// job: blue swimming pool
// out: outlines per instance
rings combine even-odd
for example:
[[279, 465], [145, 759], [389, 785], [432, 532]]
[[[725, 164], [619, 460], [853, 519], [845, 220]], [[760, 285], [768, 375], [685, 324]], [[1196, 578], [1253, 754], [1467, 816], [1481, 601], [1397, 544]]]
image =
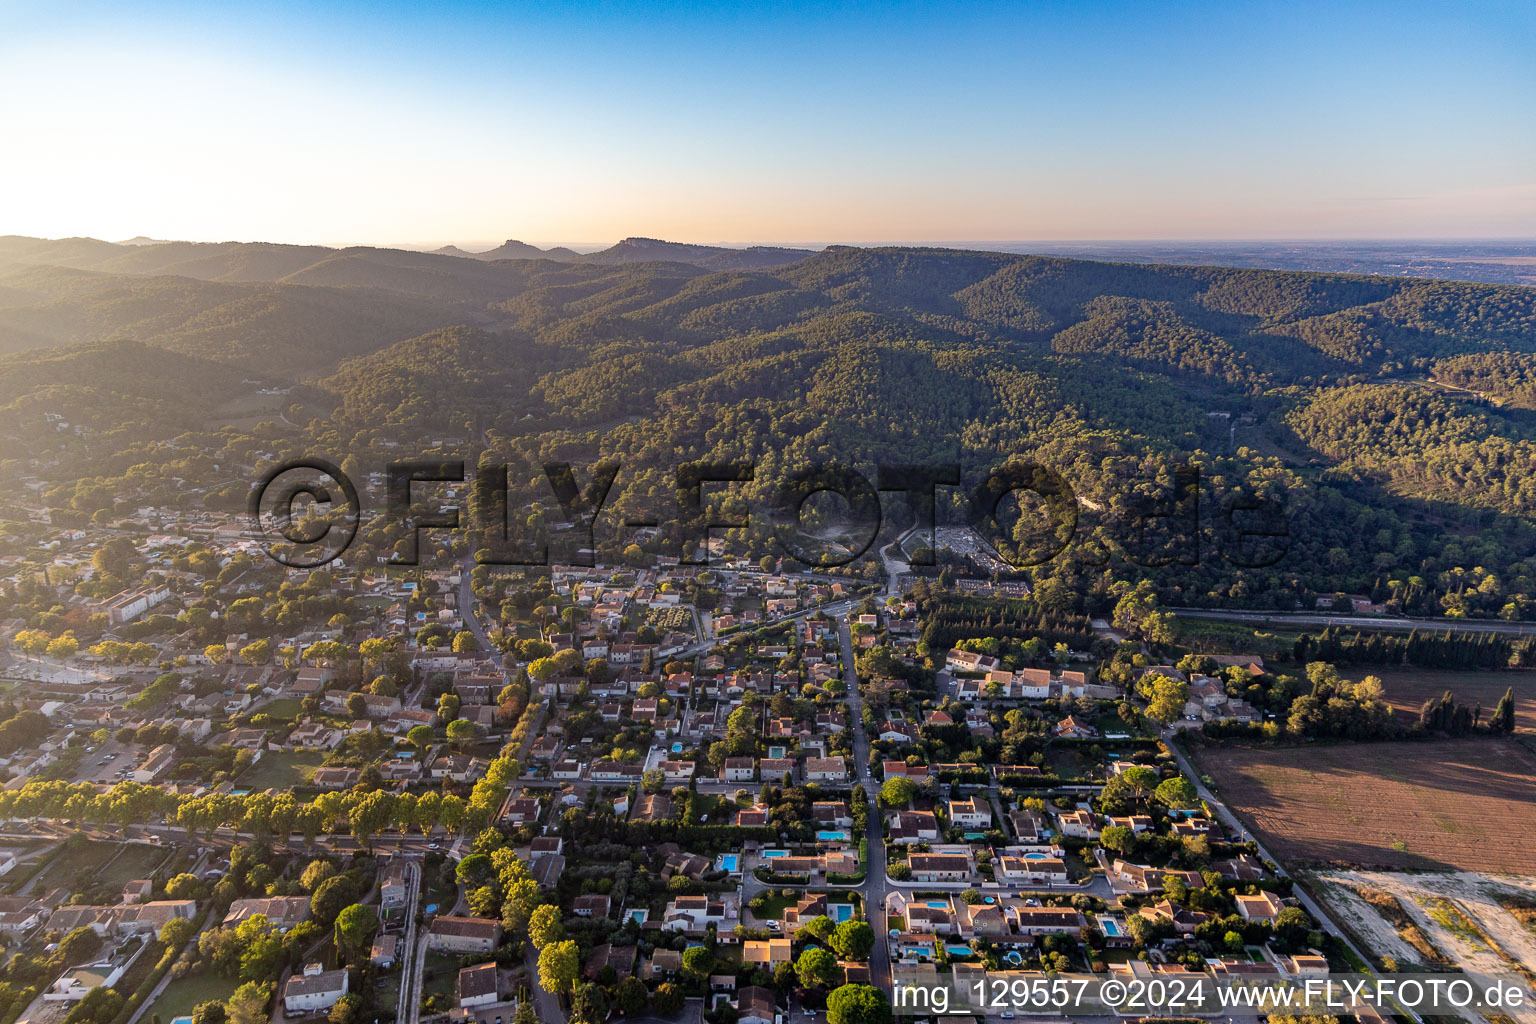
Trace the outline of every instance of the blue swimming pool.
[[946, 909], [949, 905], [947, 901], [937, 901], [930, 900], [926, 904], [929, 908], [938, 909]]
[[674, 753], [681, 753], [684, 749], [682, 742], [674, 742], [671, 747], [671, 751]]
[[852, 920], [854, 908], [851, 904], [843, 903], [835, 903], [829, 905], [829, 916], [834, 922], [841, 923]]
[[1117, 937], [1122, 934], [1117, 923], [1113, 920], [1105, 918], [1098, 918], [1098, 924], [1104, 935], [1111, 937]]
[[762, 858], [769, 859], [783, 858], [789, 856], [788, 851], [780, 849], [774, 849], [772, 850], [764, 850], [760, 853]]
[[739, 860], [737, 854], [720, 854], [717, 859], [716, 864], [717, 870], [721, 870], [729, 872], [737, 872]]
[[974, 955], [973, 951], [969, 945], [953, 944], [946, 944], [946, 950], [951, 956], [966, 957]]
[[817, 841], [828, 842], [844, 842], [848, 841], [849, 836], [848, 832], [840, 830], [821, 830], [816, 833]]

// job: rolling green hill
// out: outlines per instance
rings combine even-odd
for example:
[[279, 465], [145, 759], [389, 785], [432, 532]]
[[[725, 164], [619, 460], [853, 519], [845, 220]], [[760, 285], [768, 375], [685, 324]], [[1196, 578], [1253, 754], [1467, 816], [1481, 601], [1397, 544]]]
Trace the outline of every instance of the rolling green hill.
[[[149, 379], [125, 374], [104, 409], [140, 401], [151, 414], [131, 418], [150, 434], [167, 398], [157, 379], [224, 395], [223, 366], [266, 379], [307, 381], [305, 414], [282, 439], [240, 438], [241, 449], [331, 452], [366, 467], [429, 450], [510, 463], [519, 501], [548, 503], [542, 461], [622, 462], [610, 506], [667, 520], [675, 466], [691, 459], [753, 459], [759, 475], [743, 494], [761, 502], [789, 470], [818, 461], [960, 462], [970, 483], [1007, 459], [1033, 459], [1060, 472], [1082, 498], [1077, 547], [1033, 573], [1042, 594], [1065, 607], [1099, 602], [1118, 579], [1149, 573], [1173, 600], [1288, 606], [1319, 589], [1377, 593], [1390, 579], [1421, 578], [1417, 611], [1499, 615], [1535, 593], [1536, 431], [1527, 411], [1536, 347], [1536, 288], [1222, 268], [1119, 264], [943, 249], [720, 250], [628, 239], [617, 248], [665, 258], [630, 263], [615, 256], [497, 259], [379, 249], [173, 243], [132, 247], [0, 238], [0, 354], [0, 392], [19, 400], [29, 375], [63, 372], [82, 344], [132, 339], [121, 358], [157, 367]], [[1146, 568], [1131, 562], [1125, 523], [1175, 462], [1199, 463], [1203, 478], [1200, 564]], [[1239, 570], [1219, 557], [1233, 530], [1221, 509], [1255, 494], [1286, 503], [1292, 552], [1281, 565]], [[68, 446], [73, 471], [111, 478], [121, 458], [85, 443]], [[1006, 516], [1003, 551], [1026, 545], [1029, 516]], [[50, 392], [66, 418], [94, 393]], [[11, 422], [18, 438], [40, 429], [21, 404]], [[195, 358], [183, 373], [158, 361], [163, 350]]]

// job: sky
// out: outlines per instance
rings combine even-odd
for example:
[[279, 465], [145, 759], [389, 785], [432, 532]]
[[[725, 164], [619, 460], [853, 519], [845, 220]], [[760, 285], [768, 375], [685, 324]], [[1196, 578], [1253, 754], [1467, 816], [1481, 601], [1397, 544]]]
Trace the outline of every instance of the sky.
[[1019, 2], [1001, 4], [409, 3], [78, 3], [71, 0], [0, 0], [0, 233], [401, 245], [494, 244], [504, 239], [597, 246], [630, 235], [730, 244], [1063, 239], [1536, 238], [1536, 3], [1516, 2]]

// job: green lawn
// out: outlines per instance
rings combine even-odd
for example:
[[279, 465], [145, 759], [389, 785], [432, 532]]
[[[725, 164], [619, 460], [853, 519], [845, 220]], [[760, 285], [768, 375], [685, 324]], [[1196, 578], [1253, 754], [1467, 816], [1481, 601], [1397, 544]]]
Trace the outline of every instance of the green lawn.
[[168, 851], [160, 847], [125, 843], [120, 854], [103, 870], [99, 872], [96, 881], [114, 886], [122, 886], [133, 880], [150, 877], [157, 868], [168, 859]]
[[151, 1013], [159, 1016], [163, 1024], [168, 1024], [176, 1017], [191, 1014], [197, 1005], [210, 1001], [222, 1001], [228, 999], [237, 986], [237, 981], [210, 971], [201, 971], [171, 982], [152, 1006]]
[[321, 766], [325, 756], [323, 752], [301, 751], [267, 751], [258, 762], [253, 765], [236, 780], [236, 788], [244, 788], [256, 792], [270, 788], [285, 789], [304, 784], [315, 769]]
[[452, 1006], [455, 995], [459, 958], [429, 951], [423, 966], [422, 1003], [424, 1010], [445, 1012]]
[[263, 713], [276, 720], [292, 721], [302, 712], [301, 700], [297, 698], [282, 698], [270, 702], [256, 709], [256, 713]]

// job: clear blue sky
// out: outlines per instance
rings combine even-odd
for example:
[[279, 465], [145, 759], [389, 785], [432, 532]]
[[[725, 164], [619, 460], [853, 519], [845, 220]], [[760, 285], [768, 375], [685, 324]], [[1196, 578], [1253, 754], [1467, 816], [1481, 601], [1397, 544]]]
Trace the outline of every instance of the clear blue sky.
[[1100, 3], [760, 5], [650, 4], [96, 4], [0, 0], [1, 233], [424, 244], [451, 241], [605, 242], [630, 234], [725, 242], [1141, 238], [1536, 236], [1536, 3]]

